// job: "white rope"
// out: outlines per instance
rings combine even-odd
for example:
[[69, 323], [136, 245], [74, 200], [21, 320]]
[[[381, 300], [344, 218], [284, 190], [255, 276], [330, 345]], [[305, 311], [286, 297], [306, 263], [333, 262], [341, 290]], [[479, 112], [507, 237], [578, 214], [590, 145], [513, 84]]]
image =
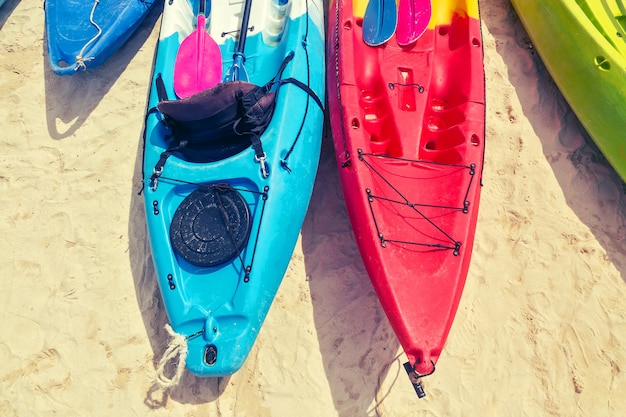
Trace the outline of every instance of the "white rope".
[[96, 58], [94, 57], [83, 58], [83, 55], [90, 44], [91, 45], [102, 34], [102, 30], [98, 24], [94, 21], [93, 17], [97, 6], [100, 2], [100, 0], [95, 0], [95, 1], [90, 14], [90, 23], [97, 28], [98, 31], [96, 35], [87, 42], [76, 57], [76, 61], [78, 68], [82, 69], [86, 69], [86, 61], [90, 61]]
[[[178, 384], [182, 376], [185, 366], [186, 358], [188, 353], [187, 338], [183, 335], [176, 333], [169, 324], [165, 324], [165, 328], [172, 338], [166, 350], [157, 367], [156, 382], [161, 388], [165, 390]], [[174, 360], [178, 355], [178, 361], [175, 374], [171, 379], [165, 376], [165, 366], [170, 362]]]

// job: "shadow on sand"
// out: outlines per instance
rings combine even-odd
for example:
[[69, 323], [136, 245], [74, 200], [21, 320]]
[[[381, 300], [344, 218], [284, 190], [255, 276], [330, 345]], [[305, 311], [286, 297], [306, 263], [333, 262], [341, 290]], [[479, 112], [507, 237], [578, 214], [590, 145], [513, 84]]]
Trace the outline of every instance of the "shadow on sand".
[[[149, 241], [147, 235], [142, 187], [143, 138], [139, 137], [133, 176], [133, 183], [135, 187], [132, 191], [129, 218], [134, 220], [129, 223], [129, 240], [135, 243], [130, 246], [130, 260], [137, 301], [151, 346], [153, 354], [153, 366], [156, 371], [160, 359], [167, 348], [170, 338], [164, 327], [168, 321], [162, 301], [155, 274]], [[229, 378], [199, 378], [185, 371], [182, 378], [178, 385], [164, 393], [154, 386], [146, 395], [146, 405], [153, 409], [165, 407], [167, 400], [171, 398], [179, 403], [198, 404], [210, 403], [217, 400], [228, 384]], [[170, 378], [175, 371], [166, 368], [166, 373]]]
[[[606, 251], [609, 258], [626, 282], [626, 261], [623, 256], [626, 251], [626, 185], [592, 141], [561, 94], [531, 42], [512, 5], [507, 1], [502, 1], [508, 22], [514, 22], [513, 27], [502, 29], [500, 20], [487, 14], [483, 15], [483, 22], [495, 38], [497, 50], [509, 70], [508, 77], [515, 88], [525, 114], [542, 143], [543, 151], [561, 187], [568, 205], [589, 230]], [[535, 91], [527, 91], [529, 84], [523, 82], [528, 72], [537, 78]], [[554, 119], [561, 121], [558, 133], [554, 135]]]
[[4, 5], [0, 7], [0, 30], [1, 30], [11, 14], [16, 7], [19, 2], [19, 0], [7, 0]]
[[311, 294], [314, 320], [326, 375], [338, 415], [344, 417], [372, 415], [372, 402], [384, 395], [380, 390], [380, 383], [385, 377], [390, 364], [397, 355], [399, 344], [379, 303], [364, 267], [354, 238], [345, 206], [331, 137], [326, 135], [323, 142], [320, 164], [311, 202], [302, 230], [302, 243], [305, 266]]
[[57, 76], [51, 71], [47, 52], [47, 42], [44, 38], [42, 58], [44, 60], [46, 113], [48, 130], [51, 138], [58, 140], [71, 136], [82, 126], [110, 89], [148, 38], [160, 16], [163, 6], [158, 4], [150, 12], [138, 29], [126, 43], [101, 66], [87, 71], [83, 71], [70, 76]]
[[[135, 159], [132, 184], [135, 184], [130, 194], [129, 233], [130, 244], [129, 254], [136, 297], [153, 354], [153, 372], [156, 372], [159, 360], [167, 349], [170, 338], [164, 326], [168, 321], [162, 301], [156, 278], [146, 227], [144, 204], [142, 190], [143, 136], [136, 139], [138, 144]], [[85, 87], [89, 90], [88, 94], [96, 94], [101, 99], [110, 88], [128, 64], [130, 58], [145, 43], [158, 20], [163, 8], [163, 4], [155, 6], [139, 29], [123, 48], [132, 50], [132, 53], [119, 53], [114, 55], [101, 67], [69, 77], [58, 77], [51, 72], [48, 67], [46, 81], [47, 93], [54, 90], [54, 97], [60, 97], [69, 108], [54, 104], [55, 111], [50, 111], [51, 103], [47, 103], [48, 107], [48, 124], [51, 136], [60, 139], [67, 137], [77, 130], [101, 100], [90, 99], [90, 108], [83, 108], [73, 100], [75, 95]], [[145, 404], [152, 409], [165, 408], [170, 398], [176, 402], [190, 404], [204, 404], [216, 401], [228, 385], [229, 378], [217, 378], [213, 379], [199, 378], [185, 371], [179, 384], [165, 392], [155, 385], [146, 393]], [[60, 119], [65, 123], [73, 123], [66, 131], [60, 133], [56, 128], [56, 119]], [[151, 82], [151, 67], [147, 68], [145, 80], [147, 84]], [[174, 370], [166, 366], [166, 374], [169, 378], [174, 374]]]

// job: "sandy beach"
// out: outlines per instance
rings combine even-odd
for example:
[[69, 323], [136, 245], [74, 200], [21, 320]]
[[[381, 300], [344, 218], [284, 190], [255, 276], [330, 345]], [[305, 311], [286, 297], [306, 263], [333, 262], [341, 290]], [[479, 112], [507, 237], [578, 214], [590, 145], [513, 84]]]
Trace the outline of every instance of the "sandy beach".
[[418, 400], [401, 366], [405, 358], [375, 295], [361, 261], [347, 217], [330, 137], [325, 137], [314, 195], [291, 264], [245, 367], [229, 378], [201, 379], [186, 372], [178, 386], [165, 393], [154, 387], [155, 368], [168, 344], [167, 319], [159, 295], [146, 234], [141, 185], [142, 129], [160, 18], [157, 6], [132, 39], [102, 67], [64, 79], [52, 74], [47, 61], [42, 0], [8, 0], [0, 10], [0, 388], [1, 417], [142, 416], [400, 417], [497, 416], [626, 416], [626, 186], [589, 139], [542, 64], [508, 0], [481, 0], [487, 96], [487, 150], [482, 199], [472, 261], [461, 304], [435, 374], [423, 380], [428, 397]]

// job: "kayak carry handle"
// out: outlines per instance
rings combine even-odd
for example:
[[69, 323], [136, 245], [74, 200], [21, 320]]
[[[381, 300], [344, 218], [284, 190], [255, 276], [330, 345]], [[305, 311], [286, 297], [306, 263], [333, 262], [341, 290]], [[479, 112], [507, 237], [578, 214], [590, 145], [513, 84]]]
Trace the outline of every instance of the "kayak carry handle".
[[415, 391], [419, 399], [426, 397], [426, 393], [423, 387], [422, 383], [421, 378], [431, 375], [435, 370], [435, 364], [431, 359], [432, 369], [429, 373], [425, 374], [419, 374], [412, 365], [408, 362], [404, 363], [404, 368], [407, 373]]

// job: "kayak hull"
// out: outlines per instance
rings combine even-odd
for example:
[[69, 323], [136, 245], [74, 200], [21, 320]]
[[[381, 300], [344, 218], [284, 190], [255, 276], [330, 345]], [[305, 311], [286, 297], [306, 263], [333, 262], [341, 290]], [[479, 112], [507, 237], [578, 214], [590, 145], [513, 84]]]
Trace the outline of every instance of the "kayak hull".
[[[192, 162], [174, 153], [168, 158], [156, 187], [151, 177], [162, 154], [171, 144], [170, 131], [162, 124], [162, 116], [155, 109], [158, 103], [157, 78], [161, 78], [169, 99], [177, 98], [173, 86], [175, 61], [180, 44], [195, 29], [197, 2], [179, 1], [165, 4], [155, 62], [145, 130], [144, 168], [146, 220], [156, 275], [170, 324], [175, 332], [185, 336], [188, 345], [187, 368], [197, 376], [214, 377], [231, 375], [243, 365], [259, 332], [288, 266], [309, 203], [320, 154], [324, 114], [307, 93], [290, 83], [280, 87], [272, 120], [261, 137], [269, 174], [266, 178], [251, 146], [231, 155], [208, 162]], [[316, 0], [292, 2], [282, 16], [284, 30], [280, 34], [266, 23], [275, 11], [271, 2], [254, 1], [245, 50], [245, 67], [252, 83], [263, 85], [275, 76], [285, 57], [293, 52], [293, 58], [284, 69], [283, 78], [293, 77], [309, 87], [324, 101], [324, 34], [322, 9]], [[240, 252], [218, 265], [198, 266], [189, 262], [174, 248], [170, 233], [177, 211], [194, 191], [226, 189], [238, 196], [247, 208], [248, 233]], [[219, 43], [224, 75], [232, 65], [236, 43], [234, 36], [221, 36], [222, 33], [238, 33], [243, 2], [213, 5], [210, 14], [209, 34]], [[228, 242], [230, 232], [222, 232], [216, 238]]]
[[109, 0], [102, 0], [98, 2], [75, 0], [45, 0], [45, 19], [48, 56], [51, 69], [56, 75], [71, 75], [83, 70], [99, 67], [130, 38], [155, 4], [157, 0], [129, 0], [125, 1]]
[[362, 1], [338, 0], [330, 3], [328, 55], [327, 67], [330, 120], [344, 196], [357, 243], [369, 276], [383, 308], [408, 358], [411, 369], [418, 377], [432, 373], [442, 350], [460, 300], [470, 261], [478, 210], [484, 152], [484, 75], [481, 31], [476, 1], [448, 1], [433, 3], [429, 28], [412, 45], [400, 46], [394, 38], [379, 47], [367, 47], [362, 40]]

